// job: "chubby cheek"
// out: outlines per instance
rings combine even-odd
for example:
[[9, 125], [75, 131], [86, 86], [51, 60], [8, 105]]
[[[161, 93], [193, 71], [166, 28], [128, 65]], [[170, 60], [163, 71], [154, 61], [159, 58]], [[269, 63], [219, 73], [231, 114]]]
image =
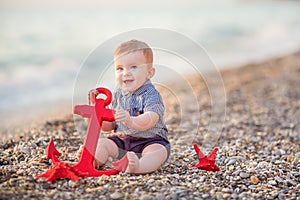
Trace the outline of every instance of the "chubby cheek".
[[122, 76], [119, 74], [115, 74], [115, 80], [117, 84], [121, 85], [122, 83]]

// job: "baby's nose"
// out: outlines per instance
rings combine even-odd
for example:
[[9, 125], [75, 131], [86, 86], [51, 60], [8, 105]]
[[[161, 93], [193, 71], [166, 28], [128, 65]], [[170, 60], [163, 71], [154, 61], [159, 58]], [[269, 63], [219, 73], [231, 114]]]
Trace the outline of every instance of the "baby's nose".
[[123, 75], [127, 75], [131, 73], [131, 70], [129, 69], [124, 69], [123, 71]]

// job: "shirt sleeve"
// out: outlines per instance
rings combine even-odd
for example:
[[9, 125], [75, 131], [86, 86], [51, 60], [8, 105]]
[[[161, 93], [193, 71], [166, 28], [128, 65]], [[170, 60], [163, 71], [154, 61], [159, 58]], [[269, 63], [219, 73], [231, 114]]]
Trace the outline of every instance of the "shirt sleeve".
[[162, 98], [158, 92], [156, 91], [154, 91], [149, 94], [145, 100], [145, 105], [144, 110], [145, 112], [150, 111], [157, 113], [162, 120], [163, 116], [165, 109], [163, 103]]

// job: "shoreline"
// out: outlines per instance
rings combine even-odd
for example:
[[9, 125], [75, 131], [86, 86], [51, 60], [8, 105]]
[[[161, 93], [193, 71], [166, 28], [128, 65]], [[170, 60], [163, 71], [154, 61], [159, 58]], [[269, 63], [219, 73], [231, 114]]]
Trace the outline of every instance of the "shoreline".
[[[227, 99], [226, 106], [226, 117], [222, 126], [222, 134], [216, 140], [215, 146], [219, 147], [216, 160], [222, 171], [214, 173], [188, 168], [197, 162], [196, 154], [192, 146], [192, 142], [196, 142], [208, 152], [212, 150], [204, 146], [203, 141], [210, 141], [208, 130], [211, 114], [210, 94], [203, 81], [196, 77], [189, 77], [190, 84], [195, 88], [194, 92], [200, 107], [200, 120], [197, 128], [193, 126], [194, 116], [198, 116], [197, 111], [190, 102], [183, 111], [181, 107], [184, 103], [179, 101], [182, 94], [182, 101], [188, 94], [184, 89], [180, 90], [180, 83], [175, 84], [179, 92], [178, 96], [174, 96], [167, 90], [161, 88], [166, 110], [166, 121], [169, 131], [169, 139], [172, 146], [171, 155], [167, 163], [157, 171], [151, 174], [134, 176], [123, 173], [117, 175], [92, 178], [83, 178], [78, 181], [62, 179], [49, 183], [42, 179], [36, 179], [35, 176], [43, 172], [51, 166], [50, 162], [45, 159], [45, 150], [50, 138], [54, 139], [56, 148], [63, 154], [59, 159], [71, 162], [77, 162], [76, 153], [84, 138], [86, 125], [82, 119], [76, 120], [76, 128], [71, 114], [67, 117], [50, 121], [39, 127], [21, 132], [21, 137], [7, 140], [0, 143], [0, 171], [1, 175], [0, 184], [0, 199], [24, 198], [28, 199], [32, 198], [67, 199], [79, 198], [128, 199], [192, 199], [197, 197], [205, 199], [264, 199], [268, 198], [289, 199], [297, 199], [300, 195], [300, 149], [299, 145], [300, 119], [300, 52], [278, 58], [270, 59], [260, 63], [252, 64], [220, 70], [224, 82]], [[184, 120], [184, 116], [189, 116], [192, 120]], [[194, 130], [198, 135], [191, 135]]]
[[[32, 107], [26, 108], [21, 113], [17, 111], [11, 112], [7, 114], [2, 114], [3, 119], [0, 127], [1, 133], [0, 131], [0, 136], [2, 143], [6, 140], [13, 139], [17, 139], [22, 133], [22, 131], [26, 131], [40, 127], [41, 127], [48, 121], [59, 120], [59, 119], [63, 120], [67, 116], [72, 115], [72, 109], [70, 104], [65, 101], [61, 101], [57, 102], [53, 102], [47, 103], [47, 107], [41, 105], [37, 105], [38, 109], [32, 109]], [[5, 120], [5, 117], [10, 118]]]

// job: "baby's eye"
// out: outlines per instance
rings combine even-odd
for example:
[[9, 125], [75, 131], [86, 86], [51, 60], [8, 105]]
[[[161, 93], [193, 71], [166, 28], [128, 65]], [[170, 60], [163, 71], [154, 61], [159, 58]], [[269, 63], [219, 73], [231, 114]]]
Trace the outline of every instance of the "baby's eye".
[[131, 66], [132, 69], [136, 69], [138, 67], [136, 66]]
[[117, 66], [116, 71], [122, 71], [123, 69], [123, 67], [118, 67]]

